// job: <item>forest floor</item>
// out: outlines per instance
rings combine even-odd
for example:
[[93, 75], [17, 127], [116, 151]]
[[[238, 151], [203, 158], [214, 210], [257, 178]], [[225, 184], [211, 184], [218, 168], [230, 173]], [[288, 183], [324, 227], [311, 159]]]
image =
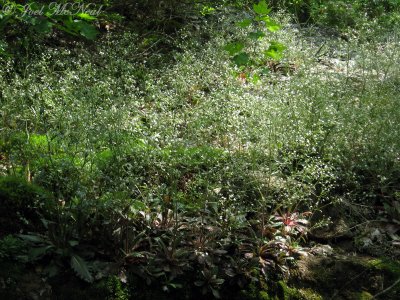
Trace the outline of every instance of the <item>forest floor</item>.
[[[330, 299], [335, 300], [400, 299], [400, 111], [400, 53], [398, 29], [381, 28], [372, 23], [346, 31], [313, 25], [299, 26], [284, 12], [272, 16], [283, 29], [258, 31], [234, 25], [247, 14], [223, 11], [182, 27], [174, 37], [158, 34], [139, 34], [131, 27], [110, 30], [93, 44], [66, 38], [49, 40], [47, 45], [26, 44], [29, 62], [23, 56], [1, 60], [0, 91], [2, 124], [0, 150], [0, 299], [170, 299], [305, 300]], [[237, 58], [232, 46], [249, 51]]]

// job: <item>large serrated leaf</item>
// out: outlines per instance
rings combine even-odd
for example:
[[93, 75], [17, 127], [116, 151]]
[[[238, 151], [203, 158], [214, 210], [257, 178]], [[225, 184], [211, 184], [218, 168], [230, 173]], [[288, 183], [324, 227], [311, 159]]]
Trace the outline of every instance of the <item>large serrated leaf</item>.
[[266, 56], [271, 58], [277, 60], [281, 59], [283, 56], [283, 52], [286, 48], [286, 46], [278, 42], [272, 41], [269, 48], [263, 53], [266, 55]]
[[248, 54], [244, 52], [241, 53], [236, 55], [232, 58], [232, 59], [235, 64], [239, 67], [247, 65], [249, 62], [250, 58]]
[[75, 254], [71, 256], [71, 267], [76, 273], [80, 278], [90, 283], [93, 282], [93, 277], [90, 272], [85, 261], [79, 256]]
[[263, 21], [265, 21], [265, 24], [267, 28], [270, 32], [275, 32], [281, 29], [281, 26], [271, 19], [269, 18]]
[[260, 1], [258, 4], [254, 4], [253, 7], [254, 10], [257, 14], [262, 15], [267, 15], [271, 10], [268, 6], [266, 2], [266, 1], [262, 0], [264, 1]]
[[85, 37], [85, 38], [89, 40], [95, 40], [99, 32], [97, 30], [93, 25], [86, 23], [82, 23], [80, 27], [80, 34]]

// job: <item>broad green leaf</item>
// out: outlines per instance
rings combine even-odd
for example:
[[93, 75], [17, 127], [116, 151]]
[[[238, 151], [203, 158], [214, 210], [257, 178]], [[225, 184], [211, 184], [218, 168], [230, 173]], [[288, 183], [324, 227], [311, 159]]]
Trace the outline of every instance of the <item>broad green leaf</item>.
[[258, 14], [261, 15], [265, 15], [269, 14], [271, 10], [268, 6], [266, 2], [266, 1], [262, 0], [264, 1], [260, 1], [258, 4], [254, 4], [253, 7], [254, 11]]
[[131, 206], [131, 210], [136, 211], [141, 210], [143, 211], [147, 209], [147, 207], [142, 201], [136, 200], [132, 202]]
[[224, 50], [228, 51], [231, 56], [232, 56], [239, 52], [244, 48], [244, 44], [240, 42], [234, 42], [227, 44], [224, 48]]
[[250, 38], [254, 40], [257, 40], [265, 36], [265, 33], [261, 31], [253, 31], [255, 32], [250, 32], [249, 35]]
[[86, 21], [89, 21], [96, 20], [96, 17], [90, 15], [86, 13], [80, 13], [76, 15], [78, 16], [78, 17]]
[[251, 25], [252, 24], [252, 20], [250, 19], [245, 19], [237, 23], [237, 26], [242, 27], [240, 28], [245, 28]]
[[265, 20], [265, 23], [267, 28], [270, 32], [274, 32], [280, 30], [281, 28], [281, 26], [277, 23], [269, 18], [267, 19], [269, 20]]
[[71, 267], [76, 273], [80, 278], [90, 283], [93, 282], [93, 278], [87, 266], [85, 261], [79, 256], [75, 254], [71, 256]]
[[271, 32], [273, 32], [277, 31], [281, 29], [280, 25], [276, 24], [272, 25], [267, 25], [267, 29]]
[[39, 236], [35, 235], [30, 235], [18, 234], [17, 236], [26, 241], [36, 243], [43, 243], [45, 242], [43, 238]]
[[278, 60], [282, 58], [283, 54], [283, 52], [286, 48], [284, 45], [278, 42], [272, 41], [271, 44], [268, 49], [264, 52], [266, 56], [271, 58], [275, 60]]
[[54, 16], [54, 17], [57, 21], [61, 21], [63, 24], [63, 25], [60, 29], [69, 33], [76, 33], [78, 32], [81, 25], [81, 23], [83, 23], [84, 22], [80, 20], [76, 20], [74, 21], [71, 16], [57, 15]]
[[242, 53], [235, 55], [232, 59], [233, 61], [238, 67], [247, 65], [249, 61], [249, 55], [247, 53], [243, 52]]
[[85, 22], [83, 22], [80, 29], [80, 34], [86, 38], [90, 40], [95, 40], [99, 32], [97, 30], [94, 26]]
[[97, 36], [98, 32], [96, 28], [92, 25], [83, 20], [81, 20], [73, 19], [72, 16], [55, 16], [55, 19], [58, 20], [62, 21], [64, 26], [58, 26], [56, 27], [64, 31], [73, 35], [78, 35], [78, 34], [90, 40], [94, 40]]
[[52, 245], [48, 245], [46, 246], [34, 248], [31, 248], [29, 251], [29, 258], [31, 261], [42, 258], [47, 252], [49, 250], [55, 247]]

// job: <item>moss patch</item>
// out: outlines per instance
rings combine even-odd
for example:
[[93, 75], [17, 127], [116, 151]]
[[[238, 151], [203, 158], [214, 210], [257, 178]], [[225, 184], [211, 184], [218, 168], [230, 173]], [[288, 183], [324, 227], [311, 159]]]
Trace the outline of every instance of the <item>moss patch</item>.
[[322, 300], [323, 298], [317, 293], [311, 289], [298, 289], [287, 286], [289, 285], [284, 281], [279, 281], [277, 282], [271, 282], [268, 286], [262, 285], [264, 287], [259, 287], [254, 284], [250, 285], [247, 290], [241, 292], [240, 300]]
[[369, 261], [368, 260], [367, 266], [368, 266], [377, 270], [380, 270], [386, 272], [391, 275], [395, 277], [400, 277], [400, 262], [396, 261], [389, 260], [384, 258], [376, 258], [378, 259], [373, 259]]
[[368, 300], [373, 299], [373, 296], [369, 293], [365, 291], [364, 291], [362, 292], [361, 292], [359, 296], [359, 300]]
[[278, 291], [277, 289], [279, 299], [284, 300], [322, 300], [322, 297], [317, 293], [311, 289], [298, 289], [289, 287], [284, 281], [279, 281], [278, 284]]

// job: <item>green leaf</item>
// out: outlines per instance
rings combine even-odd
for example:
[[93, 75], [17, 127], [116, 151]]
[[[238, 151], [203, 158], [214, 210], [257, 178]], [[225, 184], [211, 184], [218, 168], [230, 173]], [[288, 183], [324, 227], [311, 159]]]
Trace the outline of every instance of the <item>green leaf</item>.
[[51, 245], [49, 245], [45, 246], [36, 248], [31, 248], [29, 251], [29, 260], [32, 261], [42, 258], [47, 252], [49, 250], [55, 247]]
[[80, 29], [80, 34], [89, 40], [95, 40], [99, 32], [97, 30], [94, 26], [85, 22], [82, 22]]
[[79, 33], [80, 24], [84, 21], [77, 20], [77, 22], [74, 22], [71, 17], [72, 16], [56, 15], [52, 18], [55, 20], [59, 22], [62, 22], [62, 25], [55, 23], [55, 27], [59, 29], [72, 35], [77, 35], [78, 31]]
[[26, 241], [36, 243], [44, 243], [45, 241], [42, 237], [35, 235], [30, 235], [18, 234], [17, 236]]
[[205, 16], [211, 14], [215, 12], [215, 8], [214, 8], [210, 6], [205, 5], [202, 9], [201, 12], [202, 15]]
[[255, 17], [255, 20], [261, 22], [263, 22], [268, 30], [272, 32], [274, 32], [282, 28], [281, 27], [281, 26], [273, 20], [268, 16], [261, 16], [259, 17]]
[[25, 11], [25, 7], [24, 5], [16, 4], [18, 5], [13, 5], [13, 8], [17, 10], [22, 13], [26, 12]]
[[89, 270], [85, 261], [79, 256], [75, 254], [71, 256], [71, 267], [76, 273], [80, 278], [90, 283], [93, 282], [93, 278]]
[[271, 44], [268, 49], [264, 52], [266, 56], [271, 58], [277, 60], [281, 59], [283, 55], [283, 51], [287, 48], [284, 45], [278, 42], [272, 41]]
[[269, 18], [264, 18], [264, 20], [262, 21], [264, 21], [267, 28], [270, 32], [274, 32], [280, 30], [281, 28], [281, 26], [277, 23], [268, 17]]
[[224, 50], [228, 51], [230, 56], [232, 56], [239, 52], [244, 48], [244, 44], [240, 42], [234, 42], [227, 44], [224, 48]]
[[78, 16], [78, 17], [86, 21], [89, 21], [96, 20], [96, 17], [90, 15], [86, 13], [80, 13], [76, 15]]
[[131, 206], [131, 210], [134, 211], [141, 211], [139, 210], [143, 211], [147, 209], [147, 207], [143, 202], [139, 200], [136, 200], [132, 202]]
[[261, 31], [254, 31], [256, 32], [251, 32], [249, 33], [249, 37], [254, 40], [256, 40], [260, 39], [265, 36], [265, 33]]
[[251, 25], [252, 24], [252, 20], [250, 19], [245, 19], [237, 23], [237, 26], [242, 27], [240, 28], [245, 28]]
[[211, 290], [213, 295], [216, 299], [220, 299], [221, 297], [219, 291], [217, 289], [210, 287]]
[[175, 289], [179, 289], [183, 288], [183, 285], [182, 284], [174, 283], [170, 283], [169, 286], [173, 287]]
[[97, 30], [92, 24], [90, 24], [83, 20], [72, 19], [72, 17], [70, 16], [57, 16], [56, 20], [61, 20], [64, 26], [58, 26], [56, 27], [62, 30], [73, 35], [75, 35], [79, 34], [87, 39], [92, 40], [94, 40], [97, 36], [99, 32]]
[[243, 52], [242, 53], [235, 55], [232, 59], [233, 61], [238, 67], [247, 65], [249, 61], [249, 55], [247, 53]]
[[261, 15], [265, 15], [269, 14], [271, 10], [268, 6], [266, 2], [266, 1], [262, 0], [264, 1], [260, 1], [258, 4], [254, 4], [253, 7], [254, 11], [258, 14]]
[[71, 247], [75, 247], [75, 246], [79, 245], [79, 241], [73, 240], [72, 240], [68, 241], [68, 242]]

